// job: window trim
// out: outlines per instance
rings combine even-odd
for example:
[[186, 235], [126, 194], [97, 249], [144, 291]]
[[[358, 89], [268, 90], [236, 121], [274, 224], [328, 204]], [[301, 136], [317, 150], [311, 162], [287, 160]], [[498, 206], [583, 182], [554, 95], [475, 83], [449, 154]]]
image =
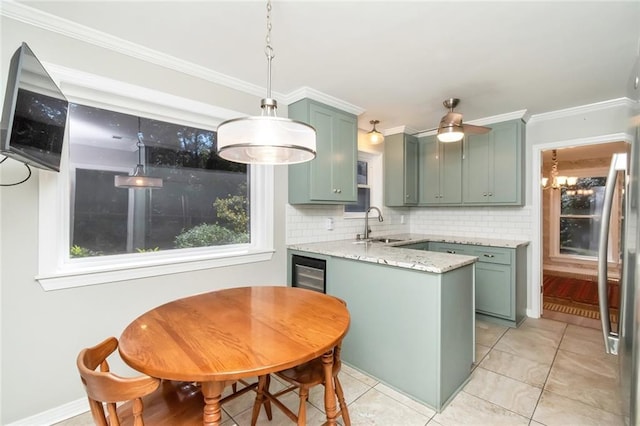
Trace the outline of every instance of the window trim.
[[[251, 243], [245, 244], [171, 250], [156, 252], [127, 254], [75, 259], [69, 257], [70, 180], [69, 145], [68, 140], [63, 147], [61, 172], [57, 173], [45, 172], [39, 173], [38, 241], [39, 247], [38, 274], [35, 278], [45, 291], [121, 281], [270, 260], [274, 252], [274, 166], [250, 166]], [[236, 112], [130, 84], [46, 63], [47, 68], [70, 102], [136, 115], [143, 113], [145, 117], [213, 130], [224, 120], [242, 115]]]
[[[554, 218], [550, 222], [550, 259], [557, 261], [572, 261], [586, 263], [584, 264], [597, 262], [597, 256], [586, 256], [563, 254], [560, 253], [560, 216], [561, 212], [560, 201], [560, 190], [552, 190], [550, 210], [550, 218]], [[609, 175], [607, 167], [597, 167], [599, 168], [579, 169], [572, 169], [569, 174], [580, 178], [585, 177], [596, 177]], [[612, 265], [619, 254], [616, 244], [609, 244], [609, 249], [607, 255], [607, 262]], [[610, 226], [609, 237], [610, 241], [618, 241], [619, 234], [618, 227]], [[619, 203], [614, 203], [612, 207], [612, 216], [619, 217], [620, 209]], [[577, 215], [585, 218], [594, 215]]]
[[[357, 156], [357, 160], [362, 161], [366, 161], [368, 164], [367, 172], [368, 180], [366, 185], [358, 184], [357, 187], [365, 187], [370, 189], [370, 206], [376, 206], [381, 205], [382, 199], [382, 187], [383, 183], [382, 168], [382, 154], [363, 151], [358, 151]], [[361, 219], [365, 218], [366, 212], [348, 212], [343, 210], [343, 219]]]

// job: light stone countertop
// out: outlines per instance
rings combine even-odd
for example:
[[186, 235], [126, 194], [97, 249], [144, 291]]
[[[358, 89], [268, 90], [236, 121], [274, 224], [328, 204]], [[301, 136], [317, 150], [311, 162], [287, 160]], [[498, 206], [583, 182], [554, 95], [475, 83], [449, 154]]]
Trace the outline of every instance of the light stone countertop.
[[393, 246], [398, 245], [431, 241], [479, 245], [497, 247], [515, 248], [522, 245], [528, 245], [527, 241], [504, 240], [441, 236], [418, 234], [396, 234], [380, 236], [374, 234], [371, 238], [390, 238], [402, 240], [398, 242], [386, 243], [366, 241], [344, 240], [310, 243], [301, 243], [289, 245], [289, 249], [314, 253], [343, 258], [387, 265], [434, 273], [444, 273], [475, 262], [477, 258], [473, 256], [407, 249]]
[[397, 243], [392, 243], [389, 245], [397, 245], [410, 243], [429, 242], [441, 242], [474, 245], [491, 247], [514, 248], [528, 245], [530, 241], [522, 240], [509, 240], [499, 239], [479, 238], [455, 236], [420, 234], [404, 233], [406, 234], [399, 234], [379, 236], [377, 235], [372, 236], [372, 238], [381, 238], [385, 237], [403, 240]]

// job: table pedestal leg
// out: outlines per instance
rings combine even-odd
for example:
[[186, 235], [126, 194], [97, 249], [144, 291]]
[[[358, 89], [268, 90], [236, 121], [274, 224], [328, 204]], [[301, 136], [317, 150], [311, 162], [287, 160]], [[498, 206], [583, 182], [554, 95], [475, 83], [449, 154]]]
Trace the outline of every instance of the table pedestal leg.
[[220, 406], [221, 395], [225, 386], [225, 382], [211, 381], [211, 382], [202, 382], [202, 392], [204, 396], [205, 406], [204, 408], [203, 421], [204, 426], [219, 426], [221, 422], [221, 404]]
[[324, 396], [325, 402], [325, 409], [327, 421], [325, 425], [333, 426], [337, 425], [336, 420], [337, 410], [335, 392], [333, 381], [333, 351], [327, 351], [322, 357], [323, 366], [325, 378], [325, 392]]

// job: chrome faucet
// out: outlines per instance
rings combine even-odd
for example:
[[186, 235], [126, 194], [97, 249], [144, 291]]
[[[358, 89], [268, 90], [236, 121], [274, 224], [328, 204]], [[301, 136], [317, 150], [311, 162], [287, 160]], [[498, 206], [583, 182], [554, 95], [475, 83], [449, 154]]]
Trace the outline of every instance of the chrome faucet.
[[365, 240], [369, 238], [369, 233], [371, 232], [369, 228], [368, 219], [369, 212], [372, 210], [376, 210], [378, 213], [378, 221], [381, 222], [384, 220], [381, 212], [379, 208], [371, 206], [367, 211], [365, 215], [365, 223], [364, 238]]

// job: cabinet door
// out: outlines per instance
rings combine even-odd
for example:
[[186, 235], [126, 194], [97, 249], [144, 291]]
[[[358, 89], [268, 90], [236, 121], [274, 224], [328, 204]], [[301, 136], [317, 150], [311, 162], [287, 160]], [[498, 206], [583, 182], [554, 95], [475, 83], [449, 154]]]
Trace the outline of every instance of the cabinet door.
[[[345, 114], [335, 113], [334, 127], [334, 131], [331, 148], [331, 163], [330, 165], [332, 186], [331, 191], [334, 200], [348, 202], [357, 200], [356, 169], [357, 145], [353, 142], [357, 140], [357, 126], [355, 117]], [[326, 180], [326, 168], [321, 178]]]
[[458, 204], [462, 202], [462, 142], [440, 143], [440, 189], [441, 191], [440, 202], [448, 204]]
[[481, 262], [476, 262], [475, 285], [475, 310], [489, 315], [503, 317], [510, 320], [513, 314], [511, 272], [511, 265], [498, 264]]
[[440, 203], [440, 171], [439, 148], [435, 135], [422, 138], [420, 138], [419, 145], [419, 170], [418, 174], [419, 178], [419, 203], [423, 205], [432, 205]]
[[467, 135], [464, 141], [464, 182], [463, 201], [466, 203], [489, 203], [489, 176], [490, 170], [489, 166], [490, 150], [490, 133], [479, 135]]
[[404, 148], [404, 194], [405, 204], [416, 204], [418, 201], [418, 143], [417, 138], [409, 135], [405, 135]]
[[520, 145], [519, 128], [518, 123], [513, 121], [494, 125], [491, 132], [492, 142], [492, 152], [490, 168], [492, 171], [491, 188], [491, 201], [495, 203], [517, 203], [520, 199], [521, 189], [521, 161], [517, 161], [520, 157]]
[[333, 180], [327, 175], [332, 170], [333, 152], [332, 143], [334, 132], [334, 111], [312, 102], [309, 107], [310, 123], [316, 130], [317, 151], [316, 158], [309, 163], [310, 171], [310, 180], [309, 197], [313, 200], [334, 200], [337, 194], [334, 190]]

